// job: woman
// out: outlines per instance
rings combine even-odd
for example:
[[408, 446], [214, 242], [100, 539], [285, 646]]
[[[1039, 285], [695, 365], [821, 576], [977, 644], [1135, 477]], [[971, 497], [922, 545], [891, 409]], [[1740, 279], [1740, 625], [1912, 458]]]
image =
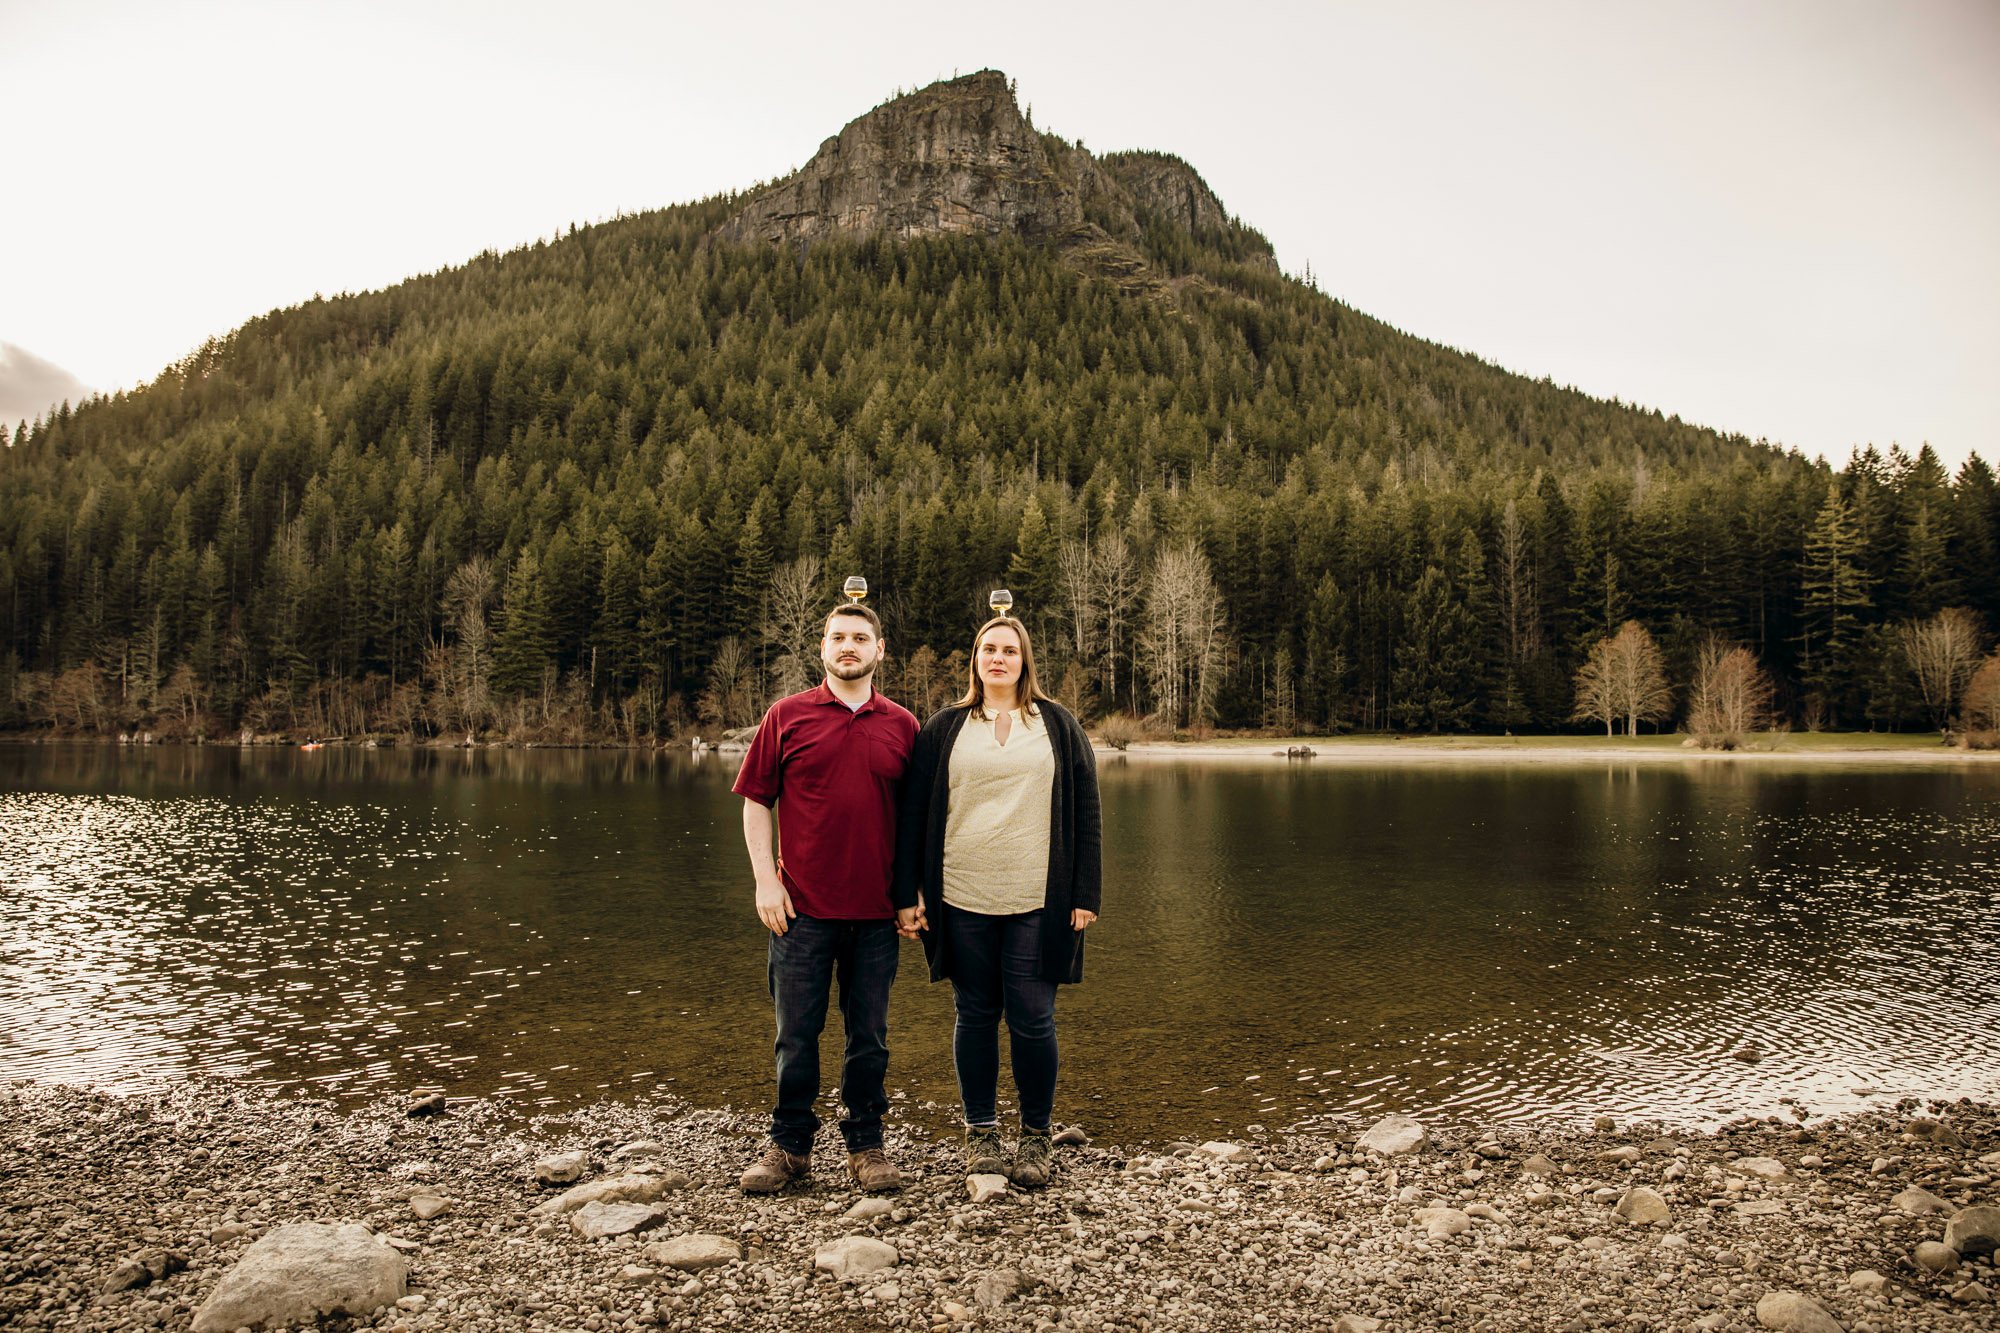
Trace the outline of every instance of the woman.
[[[956, 1012], [954, 1053], [965, 1125], [966, 1158], [969, 1172], [1005, 1174], [1024, 1188], [1044, 1185], [1052, 1172], [1051, 1120], [1058, 1066], [1054, 1010], [1057, 985], [1081, 980], [1083, 936], [1100, 908], [1101, 827], [1093, 751], [1078, 721], [1038, 689], [1029, 634], [1019, 620], [1001, 616], [987, 622], [976, 636], [967, 695], [931, 718], [920, 731], [909, 760], [899, 817], [894, 892], [899, 928], [922, 936], [933, 979], [953, 982]], [[1021, 1117], [1020, 1143], [1010, 1166], [997, 1120], [998, 1024], [1004, 1014], [1010, 1036], [1011, 1061]]]

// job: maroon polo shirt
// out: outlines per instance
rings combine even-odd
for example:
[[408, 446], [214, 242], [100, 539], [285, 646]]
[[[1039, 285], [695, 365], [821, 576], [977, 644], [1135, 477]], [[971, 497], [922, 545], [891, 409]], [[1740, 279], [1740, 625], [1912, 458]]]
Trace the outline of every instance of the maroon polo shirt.
[[732, 789], [739, 795], [779, 810], [780, 874], [798, 913], [833, 920], [878, 920], [894, 917], [890, 888], [895, 846], [895, 817], [900, 785], [919, 726], [910, 712], [876, 692], [858, 711], [849, 710], [823, 681], [813, 689], [776, 701], [762, 720]]

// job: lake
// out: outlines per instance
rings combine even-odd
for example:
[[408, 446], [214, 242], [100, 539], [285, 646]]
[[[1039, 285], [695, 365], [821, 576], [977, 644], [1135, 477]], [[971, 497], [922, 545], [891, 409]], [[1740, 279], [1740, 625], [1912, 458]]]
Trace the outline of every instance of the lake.
[[[1395, 1110], [1497, 1123], [1610, 1114], [1697, 1125], [1742, 1112], [1833, 1112], [1864, 1104], [1855, 1091], [1991, 1099], [2000, 1088], [2000, 766], [1969, 764], [1842, 765], [1839, 761], [1287, 763], [1103, 757], [1106, 846], [1105, 917], [1093, 930], [1084, 985], [1064, 989], [1057, 1009], [1065, 1062], [1056, 1117], [1121, 1142], [1285, 1129]], [[771, 1092], [771, 1018], [732, 780], [738, 756], [513, 750], [396, 751], [0, 745], [0, 1075], [128, 1086], [197, 1072], [368, 1098], [428, 1084], [541, 1109], [655, 1090], [707, 1105], [762, 1110]], [[949, 987], [932, 985], [910, 943], [892, 1003], [890, 1080], [901, 1116], [937, 1130], [953, 1122]], [[825, 1044], [827, 1082], [837, 1076], [838, 1018]]]

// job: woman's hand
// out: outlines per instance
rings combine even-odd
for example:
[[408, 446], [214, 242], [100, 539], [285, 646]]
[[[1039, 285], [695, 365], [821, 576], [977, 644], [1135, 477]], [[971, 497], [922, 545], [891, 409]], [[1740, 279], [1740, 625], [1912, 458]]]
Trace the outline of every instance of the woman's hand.
[[929, 929], [924, 907], [921, 903], [911, 908], [896, 909], [896, 926], [898, 934], [904, 938], [919, 939], [922, 931]]
[[1090, 926], [1097, 918], [1098, 913], [1081, 909], [1073, 909], [1072, 914], [1072, 927], [1073, 931], [1081, 932]]

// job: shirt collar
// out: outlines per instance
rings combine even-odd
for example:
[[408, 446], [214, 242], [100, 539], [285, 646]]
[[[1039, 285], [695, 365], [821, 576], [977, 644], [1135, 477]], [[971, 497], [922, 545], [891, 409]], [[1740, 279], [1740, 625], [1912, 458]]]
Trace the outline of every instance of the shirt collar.
[[[812, 693], [813, 703], [822, 705], [831, 704], [845, 708], [849, 706], [834, 694], [823, 677]], [[875, 703], [880, 696], [871, 683], [870, 698], [858, 708], [848, 710], [857, 713], [873, 711]]]

